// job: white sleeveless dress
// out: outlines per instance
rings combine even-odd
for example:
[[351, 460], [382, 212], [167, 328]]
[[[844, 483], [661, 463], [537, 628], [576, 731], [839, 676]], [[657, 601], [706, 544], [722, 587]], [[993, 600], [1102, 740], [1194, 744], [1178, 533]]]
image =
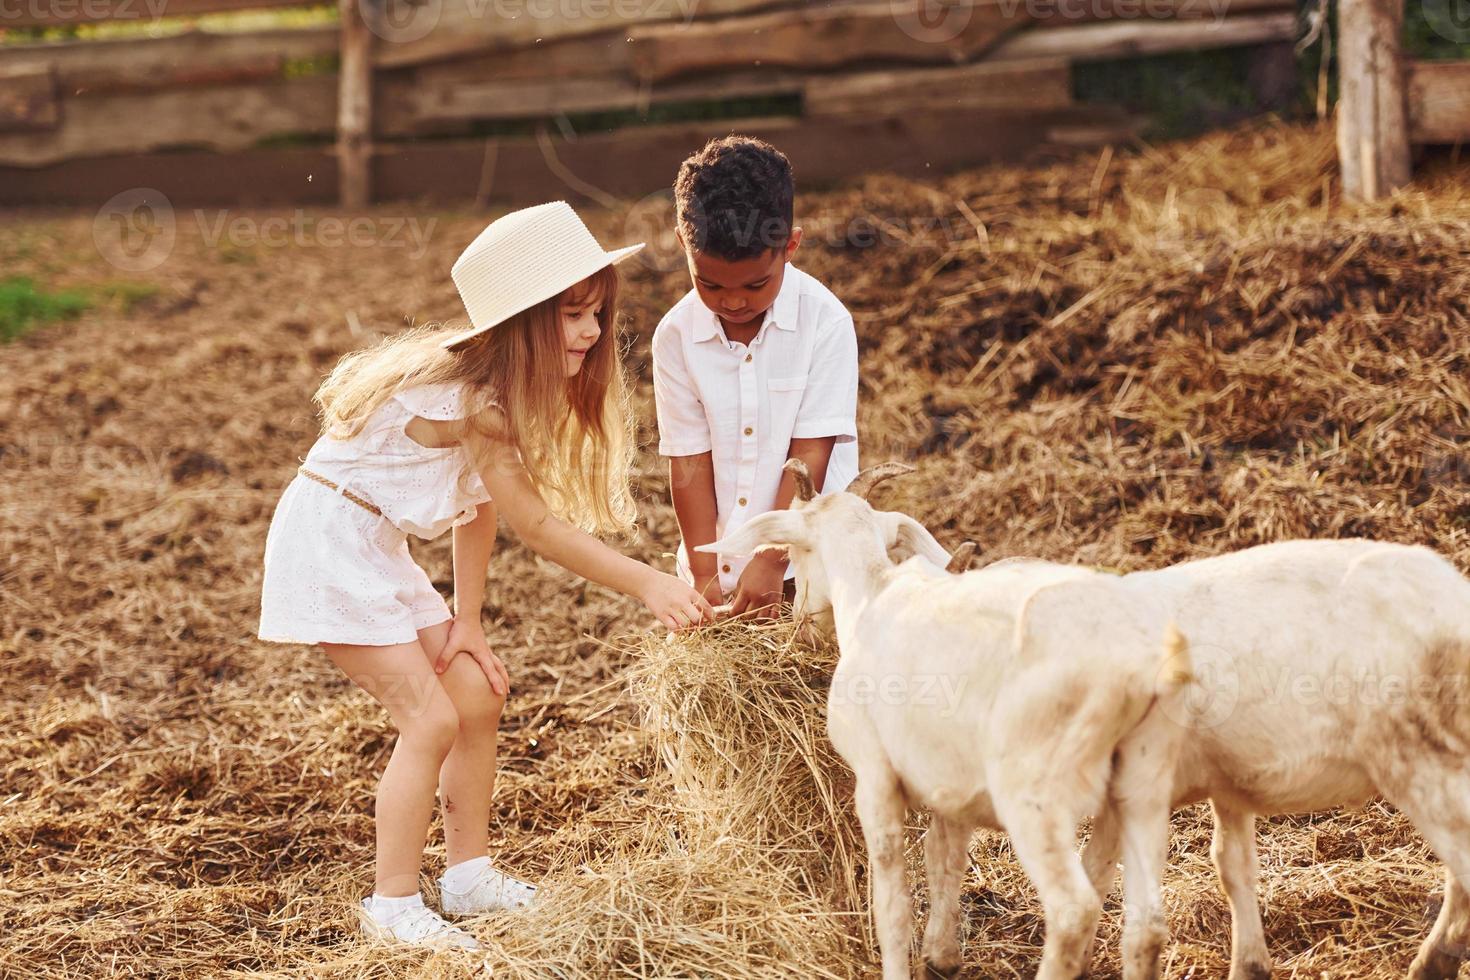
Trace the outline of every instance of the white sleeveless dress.
[[[322, 436], [308, 453], [303, 467], [337, 484], [336, 491], [299, 473], [286, 488], [274, 512], [266, 543], [258, 636], [263, 640], [303, 644], [326, 642], [359, 645], [387, 645], [413, 642], [419, 630], [452, 618], [450, 610], [426, 574], [410, 557], [407, 535], [430, 539], [474, 519], [478, 505], [491, 499], [477, 473], [459, 484], [470, 463], [462, 447], [429, 448], [408, 437], [403, 427], [415, 416], [436, 420], [460, 419], [466, 414], [462, 387], [455, 385], [424, 385], [402, 391], [386, 401], [357, 435], [345, 441]], [[347, 490], [379, 507], [380, 517], [342, 495]]]

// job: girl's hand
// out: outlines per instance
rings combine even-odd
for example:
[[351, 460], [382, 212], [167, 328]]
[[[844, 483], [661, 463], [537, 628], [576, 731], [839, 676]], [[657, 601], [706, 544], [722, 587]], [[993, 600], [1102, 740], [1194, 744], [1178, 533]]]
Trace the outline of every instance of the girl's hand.
[[648, 586], [638, 596], [658, 620], [671, 630], [679, 630], [715, 620], [715, 614], [709, 602], [701, 593], [674, 576], [654, 571]]
[[434, 668], [436, 673], [443, 673], [458, 653], [467, 653], [477, 662], [487, 678], [494, 692], [502, 696], [507, 695], [509, 687], [508, 674], [502, 661], [490, 649], [479, 623], [454, 618], [448, 638], [435, 663]]

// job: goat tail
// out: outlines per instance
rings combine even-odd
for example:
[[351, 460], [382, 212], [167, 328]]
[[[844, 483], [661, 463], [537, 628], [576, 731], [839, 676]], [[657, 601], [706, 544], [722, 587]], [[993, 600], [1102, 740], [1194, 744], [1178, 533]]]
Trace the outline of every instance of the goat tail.
[[1193, 666], [1189, 653], [1188, 642], [1175, 624], [1170, 621], [1165, 630], [1163, 646], [1164, 652], [1158, 675], [1158, 693], [1165, 694], [1172, 693], [1194, 680]]

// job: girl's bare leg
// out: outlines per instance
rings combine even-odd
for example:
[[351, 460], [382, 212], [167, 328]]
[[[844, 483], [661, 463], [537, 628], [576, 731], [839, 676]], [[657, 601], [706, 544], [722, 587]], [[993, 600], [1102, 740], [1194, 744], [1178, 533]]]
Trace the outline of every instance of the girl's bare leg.
[[[446, 866], [451, 866], [488, 854], [488, 827], [497, 761], [497, 731], [506, 698], [493, 692], [481, 666], [471, 657], [461, 653], [438, 678], [453, 703], [459, 720], [457, 736], [439, 773], [440, 800], [446, 840]], [[419, 631], [421, 645], [431, 669], [449, 635], [449, 620]]]
[[328, 657], [356, 683], [387, 709], [399, 735], [377, 789], [375, 817], [377, 843], [375, 893], [385, 897], [405, 897], [419, 892], [419, 875], [439, 770], [456, 739], [460, 723], [453, 703], [436, 676], [421, 644], [417, 642], [387, 646], [320, 644]]

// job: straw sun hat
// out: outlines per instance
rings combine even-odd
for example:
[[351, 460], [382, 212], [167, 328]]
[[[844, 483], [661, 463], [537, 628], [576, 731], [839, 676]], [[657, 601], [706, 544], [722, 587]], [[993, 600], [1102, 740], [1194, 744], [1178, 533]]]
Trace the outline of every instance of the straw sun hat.
[[557, 201], [512, 212], [489, 224], [456, 260], [450, 271], [468, 313], [472, 327], [442, 342], [443, 347], [454, 346], [561, 292], [608, 265], [622, 261], [645, 247], [643, 242], [606, 252], [567, 202]]

